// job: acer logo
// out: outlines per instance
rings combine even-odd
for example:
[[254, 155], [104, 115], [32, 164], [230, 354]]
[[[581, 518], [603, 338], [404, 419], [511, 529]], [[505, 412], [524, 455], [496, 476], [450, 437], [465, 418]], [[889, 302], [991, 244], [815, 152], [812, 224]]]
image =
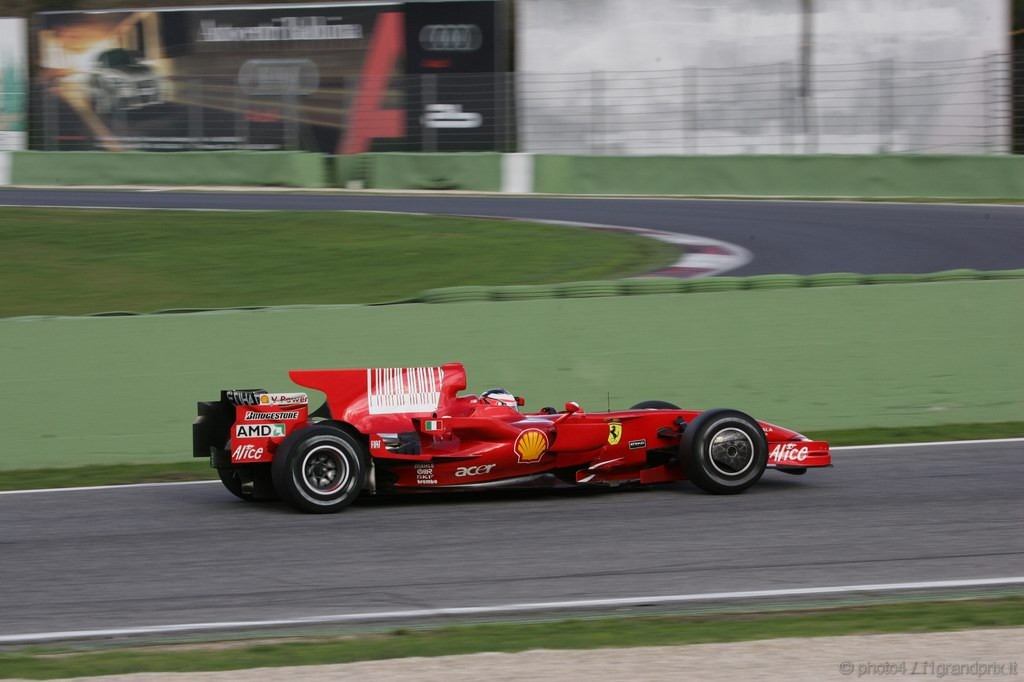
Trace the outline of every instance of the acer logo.
[[231, 460], [257, 460], [261, 459], [265, 451], [264, 447], [257, 447], [251, 444], [246, 444], [236, 447], [231, 456]]
[[771, 460], [776, 462], [791, 461], [802, 462], [808, 457], [809, 448], [805, 446], [799, 446], [793, 443], [787, 443], [785, 444], [779, 444], [774, 447], [769, 456]]
[[490, 472], [497, 464], [490, 464], [488, 465], [484, 465], [456, 468], [455, 477], [466, 477], [482, 475]]

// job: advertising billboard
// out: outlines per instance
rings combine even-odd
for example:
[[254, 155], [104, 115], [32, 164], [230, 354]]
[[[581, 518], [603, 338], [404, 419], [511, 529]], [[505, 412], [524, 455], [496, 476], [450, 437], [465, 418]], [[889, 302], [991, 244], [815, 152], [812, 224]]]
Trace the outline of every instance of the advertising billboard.
[[[36, 17], [39, 77], [44, 84], [42, 115], [47, 149], [163, 150], [296, 149], [333, 153], [417, 149], [424, 145], [422, 119], [431, 122], [430, 111], [421, 111], [421, 81], [434, 67], [429, 60], [419, 60], [409, 69], [408, 45], [418, 52], [419, 34], [435, 12], [445, 21], [463, 5], [480, 10], [481, 22], [475, 32], [480, 44], [471, 58], [448, 62], [461, 68], [506, 68], [489, 48], [495, 44], [493, 17], [504, 3], [494, 0], [419, 3], [379, 0], [375, 2], [182, 8], [159, 10], [39, 13]], [[437, 41], [439, 56], [453, 52], [453, 46]]]
[[24, 149], [26, 141], [27, 68], [26, 47], [26, 27], [24, 19], [14, 18], [0, 18], [0, 151]]
[[411, 110], [422, 112], [409, 120], [409, 137], [420, 142], [418, 149], [424, 151], [510, 150], [511, 142], [504, 133], [510, 122], [507, 71], [509, 31], [503, 7], [487, 0], [466, 0], [446, 3], [408, 3], [405, 10], [406, 32], [405, 68], [406, 74], [420, 74], [419, 78], [410, 78], [407, 102]]

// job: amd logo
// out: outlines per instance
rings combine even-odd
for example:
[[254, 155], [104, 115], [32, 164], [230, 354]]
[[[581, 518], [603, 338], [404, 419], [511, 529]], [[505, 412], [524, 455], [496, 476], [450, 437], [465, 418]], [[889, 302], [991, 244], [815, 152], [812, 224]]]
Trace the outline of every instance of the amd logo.
[[238, 424], [235, 428], [235, 439], [250, 438], [261, 438], [282, 437], [286, 436], [284, 424]]

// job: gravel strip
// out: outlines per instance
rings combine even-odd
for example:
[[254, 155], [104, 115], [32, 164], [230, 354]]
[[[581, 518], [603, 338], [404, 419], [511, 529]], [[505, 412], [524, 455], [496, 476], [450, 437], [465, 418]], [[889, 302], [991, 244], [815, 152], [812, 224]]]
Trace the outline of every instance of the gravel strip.
[[1018, 679], [1024, 675], [1024, 628], [935, 633], [775, 639], [746, 642], [663, 647], [581, 650], [535, 650], [513, 654], [493, 653], [427, 658], [409, 658], [335, 665], [259, 669], [212, 673], [152, 673], [80, 678], [84, 682], [220, 682], [243, 679], [247, 682], [324, 682], [340, 680], [375, 682], [475, 682], [483, 679], [530, 682], [537, 680], [608, 680], [665, 682], [691, 678], [712, 682], [741, 679], [776, 680], [783, 682], [911, 677], [916, 680], [953, 679]]

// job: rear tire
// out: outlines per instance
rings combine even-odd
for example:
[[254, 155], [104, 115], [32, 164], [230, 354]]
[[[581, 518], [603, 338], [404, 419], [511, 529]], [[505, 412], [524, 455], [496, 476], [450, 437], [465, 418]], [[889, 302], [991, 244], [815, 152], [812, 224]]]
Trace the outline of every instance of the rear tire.
[[[241, 467], [221, 468], [217, 469], [221, 482], [228, 491], [240, 499], [247, 501], [270, 501], [278, 499], [271, 475], [271, 464], [252, 464]], [[246, 481], [251, 481], [252, 485], [247, 486]]]
[[246, 500], [251, 499], [242, 493], [242, 482], [240, 477], [236, 468], [221, 468], [217, 470], [220, 479], [225, 488], [232, 494], [240, 499]]
[[282, 442], [275, 455], [272, 465], [273, 482], [282, 499], [296, 509], [309, 513], [331, 513], [341, 511], [356, 499], [365, 485], [368, 470], [369, 454], [361, 436], [333, 425], [314, 425], [293, 432]]
[[767, 441], [759, 424], [750, 416], [735, 410], [718, 409], [702, 413], [685, 430], [680, 447], [680, 460], [689, 479], [700, 489], [713, 494], [736, 494], [748, 489], [761, 478], [767, 465], [768, 453]]

